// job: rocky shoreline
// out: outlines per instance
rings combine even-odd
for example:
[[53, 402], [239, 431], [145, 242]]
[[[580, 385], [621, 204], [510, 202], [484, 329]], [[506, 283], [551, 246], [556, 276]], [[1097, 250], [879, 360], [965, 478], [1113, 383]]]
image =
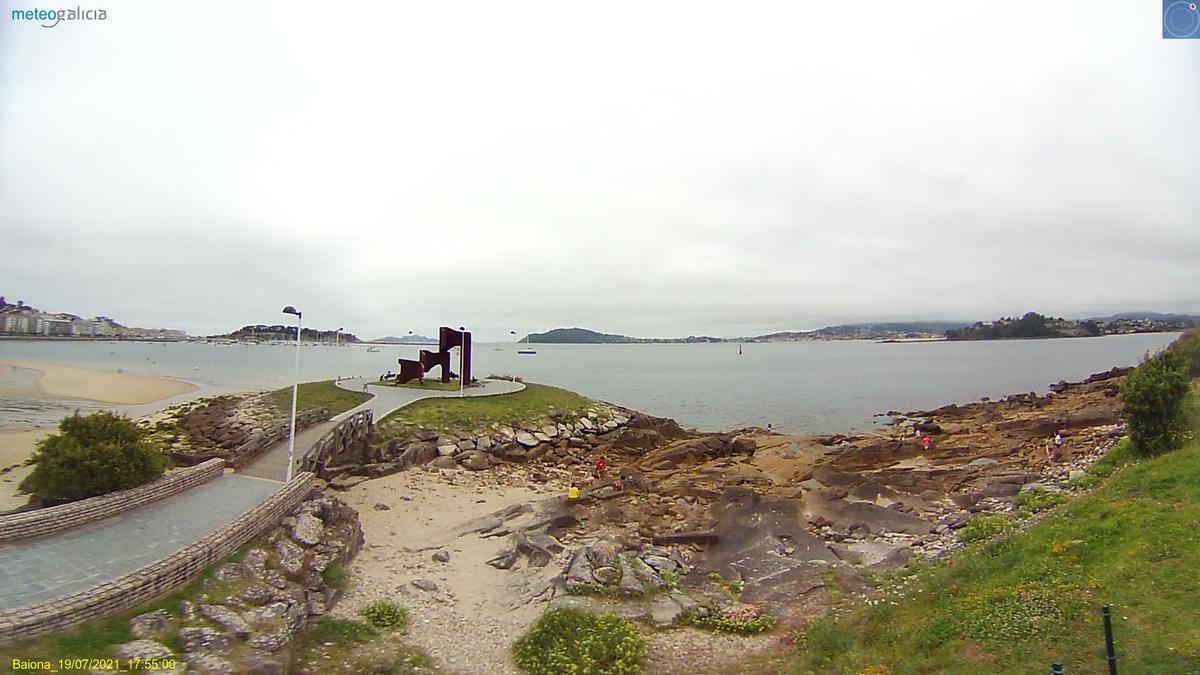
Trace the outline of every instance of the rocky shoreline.
[[[437, 640], [417, 630], [414, 638], [452, 672], [512, 672], [505, 647], [538, 608], [569, 606], [609, 612], [640, 622], [651, 644], [692, 655], [693, 663], [650, 659], [656, 670], [682, 672], [740, 652], [756, 652], [830, 610], [832, 592], [867, 592], [869, 574], [919, 558], [938, 559], [965, 545], [960, 534], [975, 516], [1014, 513], [1013, 499], [1023, 492], [1062, 492], [1122, 437], [1117, 394], [1127, 370], [1115, 369], [1078, 383], [1059, 383], [1046, 395], [1029, 394], [895, 415], [891, 426], [866, 434], [813, 437], [787, 436], [752, 428], [726, 433], [703, 433], [682, 429], [675, 422], [605, 404], [596, 416], [560, 417], [552, 423], [483, 430], [476, 436], [437, 433], [356, 449], [364, 465], [347, 456], [331, 472], [329, 487], [346, 492], [358, 508], [402, 509], [445, 532], [432, 531], [425, 545], [401, 547], [402, 565], [377, 578], [370, 561], [354, 563], [355, 578], [373, 586], [362, 598], [350, 593], [350, 608], [393, 587], [417, 612], [458, 633], [466, 647], [442, 654]], [[505, 506], [454, 523], [443, 505], [493, 490]], [[385, 518], [377, 525], [365, 521], [368, 545], [404, 540]], [[750, 633], [775, 625], [769, 635], [728, 635], [701, 631], [716, 624]], [[470, 586], [474, 574], [493, 580], [487, 594]], [[427, 511], [419, 503], [428, 489], [443, 495]], [[600, 457], [608, 463], [608, 476], [594, 477], [591, 466]], [[1047, 454], [1047, 443], [1059, 432], [1064, 444]], [[578, 500], [566, 497], [571, 482], [582, 486]]]

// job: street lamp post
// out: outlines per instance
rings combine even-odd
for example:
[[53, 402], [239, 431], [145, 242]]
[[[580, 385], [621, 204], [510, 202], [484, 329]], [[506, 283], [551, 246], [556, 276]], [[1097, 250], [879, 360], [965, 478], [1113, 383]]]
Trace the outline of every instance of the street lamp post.
[[335, 332], [335, 347], [340, 345], [340, 332], [345, 329], [342, 327], [338, 327]]
[[[465, 396], [465, 387], [464, 366], [465, 360], [464, 345], [459, 345], [459, 367], [460, 389], [460, 397]], [[463, 337], [460, 339], [465, 340], [465, 327], [460, 326], [460, 333]]]
[[287, 463], [285, 482], [290, 482], [293, 471], [298, 390], [301, 326], [302, 312], [294, 307], [289, 305], [281, 310], [286, 314], [292, 314], [296, 316], [296, 348], [294, 364], [294, 379], [292, 400]]

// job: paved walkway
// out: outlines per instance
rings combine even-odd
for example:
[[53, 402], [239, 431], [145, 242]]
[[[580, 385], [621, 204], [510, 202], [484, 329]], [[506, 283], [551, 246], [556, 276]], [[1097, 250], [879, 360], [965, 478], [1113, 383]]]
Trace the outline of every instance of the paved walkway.
[[0, 545], [0, 612], [52, 599], [125, 574], [171, 554], [220, 528], [263, 501], [279, 488], [279, 484], [254, 478], [228, 474], [216, 480], [190, 489], [178, 495], [114, 517], [76, 528], [54, 536]]

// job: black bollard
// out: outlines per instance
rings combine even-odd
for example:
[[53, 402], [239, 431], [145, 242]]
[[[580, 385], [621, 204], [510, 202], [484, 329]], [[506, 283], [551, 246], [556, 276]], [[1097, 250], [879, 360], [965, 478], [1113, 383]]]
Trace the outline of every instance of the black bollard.
[[1109, 675], [1117, 675], [1117, 669], [1111, 622], [1111, 611], [1109, 606], [1103, 606], [1102, 612], [1105, 635], [1106, 649], [1106, 653]]
[[1064, 671], [1062, 665], [1057, 663], [1052, 663], [1051, 670], [1052, 675], [1064, 675]]

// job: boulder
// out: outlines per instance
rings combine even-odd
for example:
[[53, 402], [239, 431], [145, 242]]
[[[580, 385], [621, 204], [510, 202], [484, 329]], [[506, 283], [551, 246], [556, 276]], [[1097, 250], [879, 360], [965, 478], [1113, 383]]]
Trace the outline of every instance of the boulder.
[[232, 664], [224, 658], [210, 653], [199, 652], [186, 655], [187, 671], [206, 675], [231, 675], [237, 672]]
[[438, 590], [437, 584], [430, 580], [426, 579], [419, 579], [412, 581], [412, 585], [417, 588], [427, 592], [434, 592]]
[[173, 616], [164, 610], [157, 610], [136, 616], [130, 619], [130, 629], [132, 634], [138, 638], [146, 639], [159, 637], [169, 629], [173, 622]]
[[531, 434], [524, 432], [516, 434], [515, 441], [526, 448], [532, 448], [538, 445], [539, 441]]
[[271, 631], [255, 635], [248, 642], [249, 646], [254, 648], [272, 652], [278, 651], [285, 646], [291, 641], [291, 634], [286, 626], [280, 626]]
[[288, 670], [288, 652], [273, 653], [261, 650], [248, 650], [238, 654], [238, 672], [247, 675], [286, 675]]
[[445, 444], [437, 446], [438, 455], [444, 457], [452, 456], [460, 450], [456, 444]]
[[293, 578], [297, 578], [303, 571], [305, 559], [305, 554], [303, 549], [289, 539], [279, 539], [275, 545], [275, 549], [278, 556], [280, 567], [286, 575]]
[[208, 604], [201, 604], [198, 609], [201, 616], [216, 623], [235, 635], [244, 638], [251, 634], [251, 629], [248, 623], [235, 611], [222, 605]]
[[684, 609], [672, 596], [657, 596], [650, 604], [648, 611], [649, 618], [654, 625], [662, 627], [670, 626], [674, 624], [681, 618], [684, 613]]
[[208, 627], [182, 627], [177, 634], [177, 640], [180, 647], [186, 652], [226, 653], [233, 647], [233, 638], [227, 634]]
[[450, 553], [444, 550], [440, 550], [433, 553], [432, 557], [433, 561], [445, 563], [450, 561]]
[[297, 518], [291, 532], [292, 539], [304, 546], [311, 547], [320, 543], [323, 535], [323, 526], [322, 521], [311, 513], [301, 513]]
[[476, 471], [482, 471], [490, 468], [491, 462], [488, 454], [480, 451], [472, 451], [465, 454], [462, 458], [460, 462], [463, 467], [469, 470]]
[[619, 571], [615, 568], [606, 566], [593, 569], [592, 574], [593, 579], [598, 583], [605, 585], [610, 585], [616, 582], [620, 575]]
[[133, 660], [170, 659], [173, 655], [172, 650], [160, 643], [149, 639], [139, 639], [119, 645], [116, 649], [116, 655], [124, 661]]

